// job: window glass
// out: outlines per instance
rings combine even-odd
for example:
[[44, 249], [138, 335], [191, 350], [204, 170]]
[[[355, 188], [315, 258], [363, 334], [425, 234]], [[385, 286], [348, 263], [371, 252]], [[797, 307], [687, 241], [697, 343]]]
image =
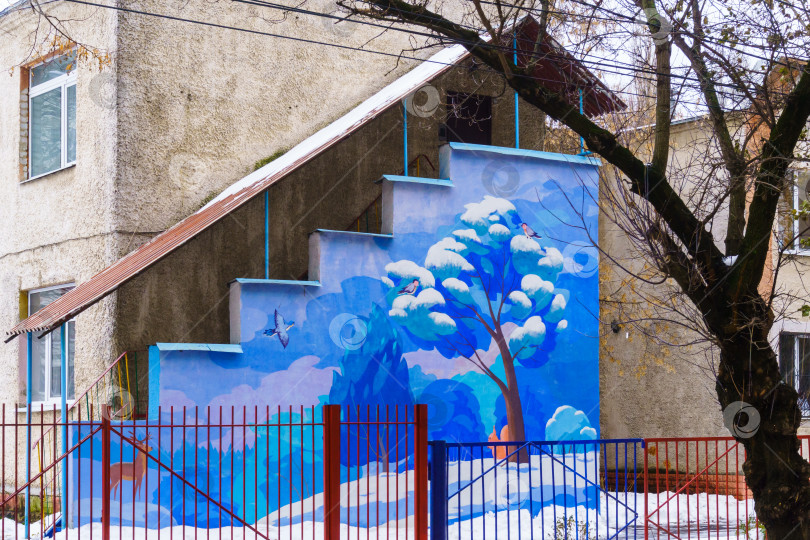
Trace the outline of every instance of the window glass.
[[787, 384], [792, 386], [794, 379], [795, 338], [795, 336], [791, 334], [780, 334], [779, 366], [783, 381]]
[[76, 162], [76, 84], [67, 87], [67, 98], [66, 105], [67, 109], [66, 113], [67, 119], [67, 152], [66, 163]]
[[[796, 175], [796, 184], [794, 188], [797, 191], [794, 196], [794, 202], [796, 210], [803, 211], [804, 203], [810, 199], [810, 171], [799, 171]], [[794, 243], [794, 249], [810, 249], [810, 215], [795, 220], [794, 235], [796, 239]]]
[[30, 177], [37, 177], [65, 167], [76, 162], [76, 73], [74, 69], [77, 55], [73, 52], [32, 68], [30, 76], [29, 95], [29, 152], [28, 156]]
[[[46, 401], [59, 399], [61, 395], [61, 333], [58, 329], [40, 338], [35, 335], [32, 341], [32, 378], [31, 385], [32, 401]], [[73, 287], [59, 287], [29, 292], [29, 315], [45, 307], [70, 290]], [[67, 398], [72, 399], [75, 394], [73, 376], [74, 370], [75, 326], [74, 321], [68, 321], [66, 329], [68, 355], [67, 360], [68, 379], [67, 384]]]
[[31, 127], [30, 131], [31, 145], [31, 176], [37, 176], [60, 168], [62, 163], [61, 148], [62, 118], [62, 88], [56, 88], [31, 99]]
[[798, 359], [797, 357], [798, 368], [796, 389], [799, 394], [799, 401], [800, 405], [804, 411], [808, 411], [810, 404], [810, 335], [801, 335], [796, 337], [798, 350]]
[[76, 52], [72, 51], [71, 53], [54, 59], [50, 61], [35, 67], [31, 71], [31, 86], [36, 86], [70, 73], [75, 68], [76, 58]]
[[784, 382], [795, 389], [798, 394], [798, 402], [804, 416], [810, 416], [810, 334], [797, 334], [781, 333], [779, 340], [779, 361], [780, 373]]
[[45, 371], [47, 364], [48, 344], [47, 337], [37, 338], [35, 333], [32, 343], [32, 347], [31, 392], [33, 401], [44, 401], [46, 398], [46, 386], [47, 374]]

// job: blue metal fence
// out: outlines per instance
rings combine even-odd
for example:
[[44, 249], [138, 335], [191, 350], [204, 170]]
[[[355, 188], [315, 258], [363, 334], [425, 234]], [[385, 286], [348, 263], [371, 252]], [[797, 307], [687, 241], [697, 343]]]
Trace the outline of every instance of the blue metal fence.
[[431, 540], [494, 539], [558, 540], [625, 539], [642, 536], [643, 494], [636, 495], [636, 485], [641, 482], [644, 443], [642, 439], [615, 439], [609, 440], [464, 443], [441, 441], [430, 441]]

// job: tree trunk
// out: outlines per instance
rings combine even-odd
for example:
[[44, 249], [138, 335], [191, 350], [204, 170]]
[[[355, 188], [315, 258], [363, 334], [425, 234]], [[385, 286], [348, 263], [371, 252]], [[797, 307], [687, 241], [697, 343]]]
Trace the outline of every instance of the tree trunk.
[[[743, 466], [746, 481], [754, 496], [756, 514], [767, 530], [767, 540], [797, 539], [810, 540], [810, 466], [800, 455], [800, 445], [797, 434], [801, 418], [796, 391], [782, 382], [776, 357], [767, 339], [767, 325], [746, 328], [730, 339], [721, 342], [721, 361], [716, 382], [716, 388], [727, 426], [738, 441], [746, 448], [746, 459]], [[741, 407], [734, 402], [743, 402], [754, 408]]]
[[[515, 441], [526, 441], [522, 405], [512, 358], [510, 356], [503, 359], [506, 378], [507, 390], [503, 395], [505, 403], [509, 430], [510, 440]], [[528, 461], [528, 453], [525, 448], [510, 456], [510, 461], [523, 463]], [[516, 450], [516, 447], [509, 447], [508, 451], [510, 454]]]

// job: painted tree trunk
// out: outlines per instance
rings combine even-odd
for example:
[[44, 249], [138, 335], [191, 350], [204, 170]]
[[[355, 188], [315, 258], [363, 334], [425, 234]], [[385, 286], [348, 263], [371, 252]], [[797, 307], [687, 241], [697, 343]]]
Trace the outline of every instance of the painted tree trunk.
[[[810, 466], [800, 455], [800, 444], [797, 434], [801, 419], [801, 411], [797, 402], [797, 391], [782, 382], [776, 356], [767, 339], [767, 328], [762, 327], [740, 332], [736, 337], [721, 343], [721, 363], [717, 374], [716, 389], [726, 423], [736, 439], [744, 445], [747, 454], [743, 469], [747, 483], [754, 497], [757, 517], [766, 528], [768, 540], [798, 539], [810, 540]], [[748, 408], [734, 402], [742, 402], [754, 408]]]
[[[510, 439], [514, 441], [526, 441], [522, 405], [511, 355], [508, 359], [504, 358], [504, 365], [506, 377], [507, 390], [503, 395], [505, 403], [507, 416], [507, 422], [509, 426]], [[525, 448], [516, 453], [514, 447], [509, 447], [510, 461], [517, 462], [528, 462], [528, 453]]]
[[[509, 349], [501, 328], [497, 327], [496, 342], [500, 351], [505, 373], [505, 388], [501, 386], [502, 394], [504, 398], [510, 435], [510, 439], [514, 441], [526, 441], [523, 413], [518, 384], [514, 366], [514, 359]], [[509, 446], [510, 461], [517, 462], [528, 462], [528, 454], [525, 448], [514, 454], [515, 448]]]

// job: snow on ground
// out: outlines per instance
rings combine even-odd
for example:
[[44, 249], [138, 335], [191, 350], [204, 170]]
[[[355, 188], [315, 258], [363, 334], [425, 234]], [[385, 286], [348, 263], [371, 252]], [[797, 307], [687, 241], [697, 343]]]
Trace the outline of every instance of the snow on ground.
[[[515, 539], [558, 540], [569, 539], [610, 539], [623, 540], [643, 538], [644, 494], [602, 493], [599, 512], [579, 507], [548, 506], [532, 517], [528, 509], [490, 511], [471, 519], [458, 521], [448, 526], [448, 540]], [[653, 522], [649, 526], [649, 539], [683, 538], [729, 540], [752, 540], [757, 538], [752, 501], [738, 501], [732, 497], [701, 494], [692, 495], [648, 494], [648, 504], [652, 513], [659, 503], [670, 502], [661, 511], [653, 515], [659, 528]], [[176, 539], [247, 540], [262, 537], [249, 528], [235, 527], [196, 530], [191, 526], [179, 526], [151, 529], [113, 526], [111, 534], [112, 539], [155, 540], [162, 538]], [[392, 520], [378, 527], [341, 525], [341, 538], [366, 540], [401, 539], [414, 538], [413, 519], [411, 515], [407, 520]], [[255, 527], [260, 534], [272, 540], [322, 540], [324, 524], [308, 520], [292, 525], [270, 525], [269, 520], [261, 520]], [[80, 539], [101, 538], [101, 524], [95, 523], [55, 535], [57, 540]], [[5, 519], [5, 538], [14, 538], [15, 522]], [[40, 528], [38, 523], [31, 526], [32, 538], [39, 538]], [[24, 538], [24, 528], [18, 524], [19, 538]]]
[[[490, 458], [448, 463], [448, 538], [452, 540], [507, 539], [643, 539], [645, 494], [605, 492], [598, 488], [598, 453], [577, 453], [531, 456], [527, 463], [508, 463]], [[370, 463], [362, 468], [360, 477], [341, 483], [340, 509], [341, 537], [354, 539], [413, 538], [414, 474], [405, 461], [395, 464]], [[707, 538], [743, 540], [757, 538], [754, 523], [753, 501], [738, 501], [732, 497], [698, 494], [647, 494], [647, 505], [650, 510], [649, 538]], [[324, 501], [322, 493], [285, 506], [258, 521], [252, 529], [239, 526], [196, 530], [193, 526], [168, 526], [158, 529], [131, 526], [131, 519], [122, 526], [114, 522], [111, 538], [155, 540], [159, 538], [183, 539], [199, 538], [243, 540], [265, 536], [271, 540], [323, 538]], [[101, 537], [100, 522], [57, 534], [56, 540]], [[24, 528], [10, 520], [4, 520], [6, 538], [24, 538]], [[31, 526], [32, 538], [41, 537], [41, 524]]]

